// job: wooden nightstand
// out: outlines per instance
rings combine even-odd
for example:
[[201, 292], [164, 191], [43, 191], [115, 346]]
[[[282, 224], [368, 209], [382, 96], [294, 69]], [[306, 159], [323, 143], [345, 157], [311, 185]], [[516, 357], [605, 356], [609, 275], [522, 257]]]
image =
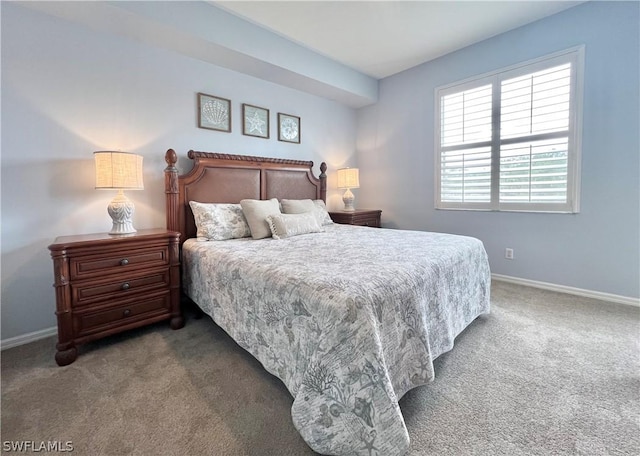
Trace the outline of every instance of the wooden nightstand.
[[55, 358], [58, 365], [63, 366], [74, 362], [77, 357], [77, 345], [130, 329], [169, 319], [171, 328], [178, 329], [184, 326], [180, 305], [179, 233], [162, 229], [152, 229], [126, 235], [95, 234], [59, 237], [49, 247], [54, 265], [54, 285], [56, 292], [56, 312], [58, 328], [57, 352]]
[[330, 216], [335, 223], [356, 225], [374, 227], [381, 227], [381, 210], [357, 210], [353, 211], [335, 211], [329, 212]]

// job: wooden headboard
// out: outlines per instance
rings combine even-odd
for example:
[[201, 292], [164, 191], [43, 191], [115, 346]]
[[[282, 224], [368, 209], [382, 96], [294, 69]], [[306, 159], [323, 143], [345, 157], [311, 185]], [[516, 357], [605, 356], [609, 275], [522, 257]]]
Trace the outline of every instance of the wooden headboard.
[[326, 203], [326, 163], [321, 163], [319, 179], [312, 173], [313, 161], [305, 161], [204, 152], [188, 151], [188, 157], [195, 162], [190, 172], [180, 176], [176, 167], [177, 155], [173, 149], [169, 149], [164, 156], [168, 166], [165, 171], [166, 217], [167, 229], [181, 233], [181, 244], [185, 240], [196, 236], [196, 228], [189, 201], [196, 201], [206, 203], [238, 203], [243, 199], [323, 199]]

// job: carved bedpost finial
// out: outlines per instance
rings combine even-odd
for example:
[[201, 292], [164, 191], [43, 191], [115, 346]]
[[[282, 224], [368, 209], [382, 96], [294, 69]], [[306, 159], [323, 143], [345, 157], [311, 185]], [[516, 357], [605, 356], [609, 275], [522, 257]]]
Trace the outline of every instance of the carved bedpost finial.
[[322, 200], [326, 203], [327, 181], [327, 176], [326, 174], [327, 166], [326, 162], [322, 162], [320, 166], [320, 169], [321, 173], [319, 177], [321, 184], [320, 188]]
[[168, 149], [165, 155], [165, 160], [168, 166], [168, 167], [172, 168], [176, 166], [177, 160], [177, 156], [176, 152], [172, 149]]

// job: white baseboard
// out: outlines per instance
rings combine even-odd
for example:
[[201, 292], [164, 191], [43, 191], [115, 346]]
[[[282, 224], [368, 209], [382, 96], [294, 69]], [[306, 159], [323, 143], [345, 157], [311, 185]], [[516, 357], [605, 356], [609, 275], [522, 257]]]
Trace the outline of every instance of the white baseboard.
[[495, 280], [521, 285], [569, 294], [615, 303], [633, 306], [640, 307], [640, 299], [636, 298], [600, 292], [544, 282], [531, 280], [497, 274], [492, 274], [492, 279]]
[[6, 339], [0, 341], [0, 350], [3, 350], [25, 344], [58, 334], [57, 333], [57, 327], [52, 327], [45, 329], [41, 330], [18, 336]]

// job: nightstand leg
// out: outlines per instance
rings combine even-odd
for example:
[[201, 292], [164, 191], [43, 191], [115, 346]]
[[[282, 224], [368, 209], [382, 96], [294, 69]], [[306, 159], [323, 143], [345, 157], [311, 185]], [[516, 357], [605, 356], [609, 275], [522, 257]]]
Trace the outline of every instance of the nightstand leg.
[[171, 329], [178, 330], [176, 329], [181, 329], [185, 324], [184, 318], [181, 316], [175, 316], [177, 317], [172, 317], [170, 321], [170, 325]]
[[77, 358], [77, 349], [75, 346], [62, 350], [59, 343], [56, 348], [58, 350], [55, 355], [56, 363], [60, 366], [65, 366], [70, 364], [74, 362]]

